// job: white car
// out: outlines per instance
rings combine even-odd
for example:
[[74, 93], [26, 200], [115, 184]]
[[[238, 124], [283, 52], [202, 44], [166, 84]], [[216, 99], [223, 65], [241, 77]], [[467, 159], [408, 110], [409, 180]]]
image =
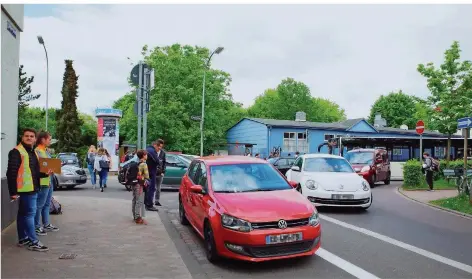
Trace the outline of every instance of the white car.
[[371, 206], [373, 196], [368, 182], [356, 173], [348, 161], [342, 157], [333, 155], [323, 154], [308, 154], [298, 157], [291, 168], [286, 174], [287, 180], [295, 182], [299, 184], [298, 190], [316, 206], [343, 207], [356, 207], [366, 209]]

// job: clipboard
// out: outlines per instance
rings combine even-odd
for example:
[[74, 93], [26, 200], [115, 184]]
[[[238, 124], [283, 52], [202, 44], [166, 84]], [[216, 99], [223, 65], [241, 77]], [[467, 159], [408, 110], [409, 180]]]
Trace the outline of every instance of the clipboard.
[[40, 170], [40, 172], [44, 173], [48, 173], [49, 170], [51, 170], [56, 174], [61, 174], [61, 170], [62, 164], [60, 159], [54, 158], [39, 158]]

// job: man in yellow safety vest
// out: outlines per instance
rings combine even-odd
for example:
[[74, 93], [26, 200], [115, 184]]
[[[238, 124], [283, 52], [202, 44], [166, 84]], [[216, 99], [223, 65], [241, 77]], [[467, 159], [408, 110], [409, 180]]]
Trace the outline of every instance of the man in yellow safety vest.
[[31, 250], [36, 251], [47, 251], [48, 247], [44, 246], [39, 240], [35, 232], [34, 221], [37, 208], [37, 198], [40, 185], [40, 179], [52, 175], [51, 171], [47, 174], [40, 172], [39, 159], [33, 148], [36, 140], [36, 130], [28, 128], [23, 131], [21, 142], [13, 149], [8, 153], [7, 179], [9, 191], [12, 201], [19, 199], [19, 206], [17, 218], [17, 229], [19, 241], [17, 245], [21, 247], [26, 246]]

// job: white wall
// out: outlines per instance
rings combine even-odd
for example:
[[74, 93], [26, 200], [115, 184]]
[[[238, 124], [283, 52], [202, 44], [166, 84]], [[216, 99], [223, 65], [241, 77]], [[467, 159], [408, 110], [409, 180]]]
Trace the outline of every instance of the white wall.
[[[20, 34], [23, 28], [24, 14], [24, 5], [16, 4], [1, 4], [2, 11], [1, 12], [1, 131], [2, 135], [1, 146], [1, 177], [5, 177], [8, 158], [7, 154], [16, 144], [17, 135], [18, 111], [18, 103], [19, 71], [19, 62]], [[16, 33], [16, 38], [7, 30], [10, 26]]]

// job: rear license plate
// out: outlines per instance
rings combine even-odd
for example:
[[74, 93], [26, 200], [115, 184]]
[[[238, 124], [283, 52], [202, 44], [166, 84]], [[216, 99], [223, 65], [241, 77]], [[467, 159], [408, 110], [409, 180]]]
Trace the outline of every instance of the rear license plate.
[[82, 176], [81, 175], [80, 180], [86, 180], [87, 177], [86, 176]]
[[266, 244], [272, 244], [287, 243], [299, 241], [303, 240], [303, 236], [302, 232], [297, 232], [299, 233], [286, 234], [274, 235], [270, 235], [266, 236]]
[[333, 194], [332, 197], [332, 199], [343, 200], [347, 200], [354, 199], [354, 195], [350, 194]]

